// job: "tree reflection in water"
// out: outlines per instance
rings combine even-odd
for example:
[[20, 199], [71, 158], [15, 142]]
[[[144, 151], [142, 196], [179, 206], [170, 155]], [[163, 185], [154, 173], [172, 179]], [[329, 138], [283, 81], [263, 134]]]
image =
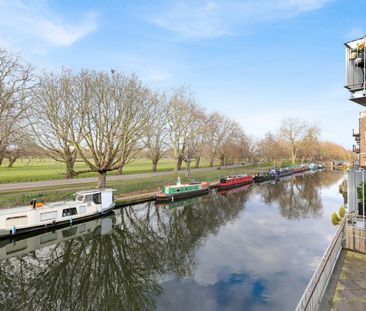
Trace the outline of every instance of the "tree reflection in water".
[[259, 193], [266, 204], [270, 204], [276, 202], [279, 206], [281, 215], [288, 219], [318, 218], [322, 215], [323, 209], [320, 194], [320, 188], [332, 185], [342, 179], [344, 175], [330, 171], [326, 171], [319, 174], [308, 173], [299, 175], [293, 175], [275, 184], [271, 183], [265, 183], [256, 188], [256, 192]]
[[[241, 193], [227, 196], [215, 195], [197, 198], [174, 208], [156, 206], [151, 202], [139, 207], [129, 207], [116, 211], [113, 230], [109, 233], [102, 236], [96, 227], [93, 235], [82, 235], [41, 248], [19, 256], [10, 257], [0, 261], [1, 302], [0, 309], [15, 310], [21, 309], [30, 310], [152, 310], [156, 308], [156, 301], [162, 290], [159, 284], [169, 276], [190, 277], [195, 266], [195, 252], [209, 233], [215, 234], [221, 226], [237, 217], [249, 195], [249, 190]], [[22, 242], [29, 242], [40, 237], [33, 237]], [[61, 230], [77, 230], [73, 228]]]

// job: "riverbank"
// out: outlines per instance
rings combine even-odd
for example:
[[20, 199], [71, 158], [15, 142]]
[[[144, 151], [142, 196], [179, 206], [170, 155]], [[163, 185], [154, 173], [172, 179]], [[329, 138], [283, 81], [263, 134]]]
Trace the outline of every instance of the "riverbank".
[[[73, 199], [74, 192], [92, 188], [95, 188], [96, 183], [95, 178], [93, 182], [73, 184], [69, 184], [45, 186], [34, 188], [25, 188], [13, 190], [4, 190], [0, 191], [0, 207], [10, 207], [28, 204], [31, 199], [35, 198], [40, 201], [49, 202], [63, 200], [68, 200]], [[117, 204], [127, 204], [133, 202], [141, 197], [148, 196], [160, 190], [166, 184], [175, 184], [176, 178], [173, 172], [166, 172], [165, 175], [151, 176], [147, 175], [137, 178], [133, 175], [126, 175], [122, 180], [111, 180], [107, 182], [108, 187], [116, 189], [115, 195]], [[209, 168], [197, 170], [192, 170], [191, 176], [191, 180], [200, 181], [217, 182], [221, 177], [232, 174], [245, 173], [254, 175], [259, 171], [268, 169], [269, 167], [250, 168], [242, 167], [237, 167], [226, 169], [215, 169]], [[184, 171], [180, 171], [178, 175], [184, 183], [187, 181], [184, 175]]]

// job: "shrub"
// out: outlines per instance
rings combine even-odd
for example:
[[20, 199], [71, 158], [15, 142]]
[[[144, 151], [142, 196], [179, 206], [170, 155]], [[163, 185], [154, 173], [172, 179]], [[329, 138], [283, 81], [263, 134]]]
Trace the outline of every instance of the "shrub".
[[331, 220], [333, 225], [337, 225], [339, 221], [338, 215], [334, 212], [333, 212], [331, 216]]
[[339, 209], [339, 215], [342, 219], [343, 218], [345, 213], [345, 209], [344, 206], [341, 206]]

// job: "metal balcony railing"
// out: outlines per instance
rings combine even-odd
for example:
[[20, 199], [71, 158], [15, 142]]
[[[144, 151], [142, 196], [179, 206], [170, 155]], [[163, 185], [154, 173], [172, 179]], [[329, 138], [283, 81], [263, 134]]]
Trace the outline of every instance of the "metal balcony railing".
[[352, 93], [351, 100], [361, 104], [365, 105], [366, 92], [366, 56], [365, 43], [366, 36], [361, 38], [345, 43], [346, 49], [346, 88]]
[[358, 146], [354, 145], [353, 146], [352, 151], [355, 153], [359, 154], [360, 152], [360, 148]]

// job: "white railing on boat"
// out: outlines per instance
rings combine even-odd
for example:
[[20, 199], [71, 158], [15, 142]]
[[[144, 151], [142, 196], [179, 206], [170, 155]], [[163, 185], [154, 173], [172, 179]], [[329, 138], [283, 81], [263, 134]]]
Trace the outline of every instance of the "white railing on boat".
[[314, 311], [318, 309], [323, 295], [338, 258], [342, 250], [342, 245], [344, 238], [344, 230], [346, 222], [347, 217], [344, 217], [332, 241], [328, 247], [321, 261], [313, 275], [298, 304], [295, 311]]

